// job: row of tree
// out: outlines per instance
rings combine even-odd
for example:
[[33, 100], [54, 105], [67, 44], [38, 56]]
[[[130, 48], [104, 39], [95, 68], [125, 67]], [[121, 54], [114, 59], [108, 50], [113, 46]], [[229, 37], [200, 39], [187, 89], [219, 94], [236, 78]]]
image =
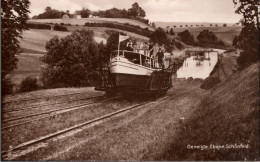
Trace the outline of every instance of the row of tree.
[[194, 45], [204, 47], [210, 47], [221, 46], [225, 46], [224, 42], [218, 39], [214, 33], [208, 30], [205, 30], [201, 31], [197, 37], [197, 39], [198, 41], [196, 42], [193, 35], [187, 30], [186, 30], [182, 32], [177, 33], [180, 40], [184, 43], [188, 45]]
[[32, 18], [35, 19], [56, 19], [61, 18], [64, 14], [68, 14], [69, 16], [69, 11], [67, 10], [66, 12], [53, 9], [52, 8], [48, 6], [49, 7], [46, 7], [44, 12], [38, 15], [33, 16]]
[[[143, 22], [147, 24], [149, 23], [149, 20], [144, 18], [146, 15], [145, 11], [140, 7], [138, 3], [134, 3], [131, 8], [127, 9], [129, 10], [123, 9], [112, 8], [104, 11], [92, 11], [86, 8], [82, 8], [82, 10], [76, 11], [76, 15], [77, 14], [81, 15], [82, 18], [87, 18], [91, 15], [96, 16], [107, 18], [123, 18], [136, 19]], [[65, 14], [72, 18], [74, 15], [69, 13], [69, 10], [66, 11], [66, 12], [53, 9], [50, 7], [46, 7], [45, 11], [39, 15], [33, 16], [33, 19], [55, 19], [60, 18]]]
[[[197, 25], [189, 25], [191, 26], [187, 25], [179, 25], [180, 28], [184, 27], [188, 28], [186, 27], [196, 27], [194, 26], [199, 27], [204, 27], [204, 25], [199, 25], [195, 24]], [[225, 23], [224, 22], [223, 27], [227, 27], [227, 24]], [[210, 27], [215, 26], [212, 24], [210, 24]], [[172, 27], [176, 28], [178, 26], [175, 25]], [[216, 27], [218, 27], [218, 24], [215, 24]], [[169, 26], [166, 27], [167, 29], [171, 27]]]

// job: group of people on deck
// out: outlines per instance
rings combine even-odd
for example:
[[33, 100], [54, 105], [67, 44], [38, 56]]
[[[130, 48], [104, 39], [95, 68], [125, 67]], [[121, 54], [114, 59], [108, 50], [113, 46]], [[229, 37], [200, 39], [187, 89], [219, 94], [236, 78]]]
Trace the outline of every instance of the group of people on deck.
[[164, 67], [164, 55], [165, 49], [164, 44], [160, 45], [160, 47], [158, 43], [155, 43], [155, 44], [151, 42], [152, 43], [145, 42], [144, 44], [142, 43], [140, 44], [134, 43], [131, 41], [129, 41], [125, 50], [130, 51], [131, 51], [143, 54], [152, 58], [157, 61], [160, 67]]

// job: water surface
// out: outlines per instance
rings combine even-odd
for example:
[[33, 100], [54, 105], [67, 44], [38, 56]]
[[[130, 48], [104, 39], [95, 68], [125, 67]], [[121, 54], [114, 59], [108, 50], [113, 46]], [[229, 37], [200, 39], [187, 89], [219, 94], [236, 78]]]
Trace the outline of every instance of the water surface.
[[206, 58], [210, 57], [210, 60], [205, 60], [201, 61], [195, 60], [193, 59], [197, 57], [196, 56], [192, 56], [186, 59], [184, 62], [182, 67], [178, 69], [177, 74], [177, 78], [188, 78], [190, 77], [195, 78], [199, 78], [203, 79], [207, 78], [215, 66], [217, 62], [218, 58], [218, 53], [216, 52], [211, 52], [208, 54], [207, 52], [205, 55]]

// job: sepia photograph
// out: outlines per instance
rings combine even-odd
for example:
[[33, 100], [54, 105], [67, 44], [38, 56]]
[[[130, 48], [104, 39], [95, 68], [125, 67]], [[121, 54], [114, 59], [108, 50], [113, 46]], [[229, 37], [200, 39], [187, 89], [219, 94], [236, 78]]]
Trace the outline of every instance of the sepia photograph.
[[1, 0], [1, 161], [260, 161], [259, 124], [259, 27], [259, 0], [93, 0]]

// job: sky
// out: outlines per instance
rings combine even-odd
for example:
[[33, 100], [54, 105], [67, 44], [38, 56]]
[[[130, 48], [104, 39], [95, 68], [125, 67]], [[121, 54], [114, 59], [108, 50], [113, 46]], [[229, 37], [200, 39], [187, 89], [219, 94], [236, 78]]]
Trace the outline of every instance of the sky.
[[31, 17], [38, 14], [42, 13], [47, 6], [49, 6], [54, 9], [61, 10], [65, 11], [68, 10], [72, 13], [85, 7], [93, 11], [110, 9], [114, 7], [121, 9], [125, 8], [126, 9], [131, 8], [131, 5], [136, 2], [145, 10], [146, 14], [146, 18], [153, 22], [159, 21], [162, 22], [205, 22], [228, 23], [235, 23], [239, 21], [242, 17], [241, 15], [235, 14], [235, 7], [232, 0], [30, 0], [31, 4], [30, 9], [31, 13], [30, 14]]

